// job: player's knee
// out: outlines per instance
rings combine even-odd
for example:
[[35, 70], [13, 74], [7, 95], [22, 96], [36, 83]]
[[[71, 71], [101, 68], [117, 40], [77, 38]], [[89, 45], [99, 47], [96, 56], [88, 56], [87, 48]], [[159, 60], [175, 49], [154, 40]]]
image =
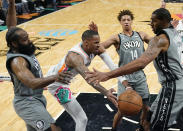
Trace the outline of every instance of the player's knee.
[[85, 125], [87, 124], [88, 120], [87, 116], [85, 114], [85, 116], [81, 118], [80, 122]]

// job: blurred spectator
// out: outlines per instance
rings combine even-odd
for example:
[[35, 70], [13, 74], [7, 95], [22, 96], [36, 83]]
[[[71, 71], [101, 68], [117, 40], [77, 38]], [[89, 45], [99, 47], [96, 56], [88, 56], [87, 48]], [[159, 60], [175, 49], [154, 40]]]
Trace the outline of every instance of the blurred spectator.
[[2, 0], [2, 8], [7, 10], [8, 8], [8, 0]]
[[29, 9], [27, 0], [15, 0], [16, 4], [15, 3], [16, 9], [16, 11], [18, 15], [27, 14], [30, 12]]
[[6, 18], [6, 9], [3, 8], [3, 2], [0, 0], [0, 25], [5, 25], [6, 23], [5, 24]]

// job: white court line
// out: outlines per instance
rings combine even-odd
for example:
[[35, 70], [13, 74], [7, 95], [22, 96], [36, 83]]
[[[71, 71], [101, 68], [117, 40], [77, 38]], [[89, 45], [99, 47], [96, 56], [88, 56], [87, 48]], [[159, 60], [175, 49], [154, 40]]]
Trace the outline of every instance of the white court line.
[[140, 122], [135, 121], [125, 117], [123, 117], [123, 119], [132, 123], [137, 124]]
[[105, 104], [105, 105], [110, 112], [111, 112], [115, 111], [108, 105], [110, 104]]
[[[66, 110], [64, 108], [60, 113], [59, 112], [55, 118], [54, 116], [54, 120], [57, 120], [60, 115]], [[78, 92], [75, 97], [77, 98], [80, 93], [81, 92]]]
[[102, 127], [102, 129], [112, 129], [112, 127]]
[[[177, 129], [171, 128], [167, 130], [177, 131], [180, 131], [180, 129]], [[102, 129], [105, 129], [103, 130], [108, 129], [112, 129], [112, 127], [102, 127]]]
[[170, 128], [167, 130], [176, 131], [180, 131], [180, 129]]
[[[56, 25], [63, 26], [61, 25], [66, 26], [76, 26], [74, 25], [81, 26], [88, 26], [88, 24], [26, 24], [26, 26], [38, 26], [43, 25], [44, 26], [48, 25], [49, 26], [54, 26]], [[113, 26], [120, 26], [120, 24], [96, 24], [99, 26], [110, 26], [108, 25]], [[143, 26], [144, 28], [144, 23], [143, 25], [141, 24], [133, 24], [133, 25], [137, 26], [141, 26], [139, 27]], [[137, 22], [138, 22], [138, 21], [137, 20]], [[140, 22], [140, 21], [139, 20], [139, 22]]]

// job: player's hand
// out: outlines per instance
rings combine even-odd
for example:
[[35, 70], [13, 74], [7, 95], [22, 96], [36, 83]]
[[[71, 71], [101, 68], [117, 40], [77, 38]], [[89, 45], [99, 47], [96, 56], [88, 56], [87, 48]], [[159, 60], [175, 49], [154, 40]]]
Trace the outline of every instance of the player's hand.
[[91, 83], [95, 83], [95, 85], [99, 84], [101, 82], [107, 81], [109, 78], [107, 74], [107, 72], [100, 72], [95, 69], [94, 70], [93, 68], [94, 72], [88, 72], [90, 71], [86, 72], [86, 80], [90, 81], [88, 82]]
[[68, 71], [63, 71], [58, 73], [56, 81], [59, 82], [61, 82], [65, 84], [69, 84], [70, 82], [71, 77], [72, 79], [72, 73]]
[[179, 20], [173, 19], [173, 21], [171, 21], [171, 25], [172, 24], [174, 28], [176, 28], [179, 22]]
[[118, 107], [117, 98], [114, 94], [113, 96], [113, 92], [117, 92], [112, 88], [108, 90], [106, 94], [107, 98], [117, 107]]
[[92, 21], [89, 25], [89, 29], [94, 31], [98, 32], [98, 28], [96, 24]]

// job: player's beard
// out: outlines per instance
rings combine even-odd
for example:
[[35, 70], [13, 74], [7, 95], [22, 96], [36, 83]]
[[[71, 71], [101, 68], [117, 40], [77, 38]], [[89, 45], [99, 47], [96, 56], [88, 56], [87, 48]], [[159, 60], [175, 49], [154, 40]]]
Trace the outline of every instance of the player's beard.
[[19, 53], [20, 53], [30, 56], [34, 54], [36, 49], [36, 48], [32, 42], [31, 42], [27, 45], [23, 45], [19, 43], [18, 46]]

